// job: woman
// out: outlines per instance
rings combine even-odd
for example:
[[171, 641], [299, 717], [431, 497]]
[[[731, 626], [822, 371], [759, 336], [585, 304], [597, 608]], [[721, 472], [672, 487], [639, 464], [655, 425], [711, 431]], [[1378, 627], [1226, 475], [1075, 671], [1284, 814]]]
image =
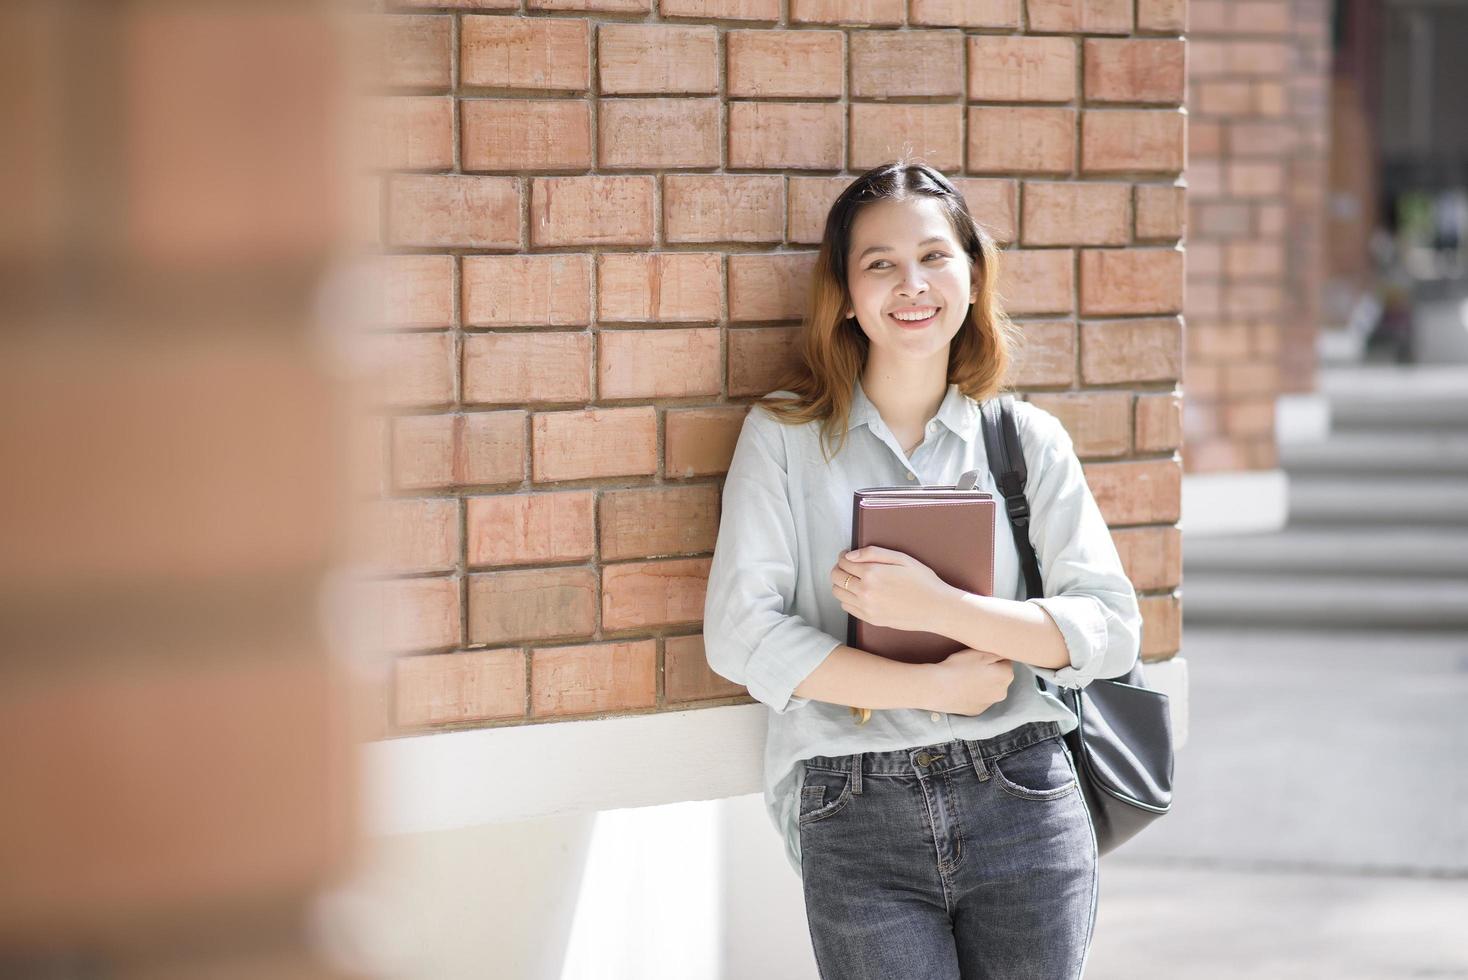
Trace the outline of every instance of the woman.
[[[929, 166], [897, 162], [864, 173], [839, 196], [828, 214], [801, 344], [800, 368], [747, 414], [728, 470], [704, 613], [704, 644], [709, 665], [771, 708], [765, 759], [765, 802], [801, 878], [815, 956], [825, 978], [1080, 977], [1095, 925], [1098, 859], [1093, 828], [1062, 735], [1077, 725], [1072, 711], [1035, 681], [1039, 675], [1071, 688], [1130, 671], [1139, 653], [1140, 616], [1135, 595], [1064, 428], [1054, 415], [1022, 401], [1013, 406], [1027, 464], [1032, 539], [1041, 565], [1045, 596], [1026, 599], [1012, 535], [997, 532], [993, 597], [963, 593], [902, 552], [873, 547], [849, 554], [852, 491], [882, 485], [952, 484], [966, 470], [980, 470], [978, 487], [999, 495], [987, 464], [978, 404], [998, 393], [1011, 357], [1014, 330], [995, 300], [998, 252], [949, 180]], [[936, 631], [966, 645], [940, 664], [904, 664], [843, 645], [848, 615], [882, 626]]]

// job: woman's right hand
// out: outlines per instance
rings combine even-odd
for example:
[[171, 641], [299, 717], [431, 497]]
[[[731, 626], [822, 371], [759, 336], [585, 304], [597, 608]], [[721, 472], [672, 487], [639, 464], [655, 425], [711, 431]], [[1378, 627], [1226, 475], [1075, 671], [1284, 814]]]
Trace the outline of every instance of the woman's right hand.
[[942, 661], [931, 666], [933, 709], [954, 714], [977, 715], [1005, 698], [1014, 677], [1013, 661], [993, 653], [972, 648], [965, 648], [955, 652]]

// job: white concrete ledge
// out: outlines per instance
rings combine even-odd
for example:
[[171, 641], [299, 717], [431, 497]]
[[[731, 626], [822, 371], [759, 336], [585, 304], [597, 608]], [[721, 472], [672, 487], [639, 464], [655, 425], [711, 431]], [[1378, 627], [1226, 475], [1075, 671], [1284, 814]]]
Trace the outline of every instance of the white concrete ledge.
[[1179, 525], [1186, 536], [1203, 536], [1270, 532], [1284, 528], [1288, 517], [1288, 480], [1283, 469], [1185, 474], [1182, 481], [1181, 517]]
[[1325, 441], [1330, 436], [1332, 421], [1330, 401], [1322, 393], [1288, 394], [1279, 396], [1276, 401], [1275, 424], [1277, 443], [1282, 446], [1304, 443], [1316, 443]]

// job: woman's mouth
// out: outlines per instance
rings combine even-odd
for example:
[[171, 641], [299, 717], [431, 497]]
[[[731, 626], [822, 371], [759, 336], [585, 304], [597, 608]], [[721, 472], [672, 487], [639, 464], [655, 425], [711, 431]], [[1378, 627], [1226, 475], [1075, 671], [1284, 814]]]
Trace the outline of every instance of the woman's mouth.
[[[935, 318], [940, 308], [930, 307], [926, 308], [915, 308], [911, 310], [896, 311], [888, 314], [889, 318], [900, 327], [907, 329], [919, 329], [931, 323]], [[920, 314], [926, 311], [928, 315], [919, 319], [909, 319], [899, 318], [897, 313], [901, 313], [905, 317], [910, 317], [916, 314]]]

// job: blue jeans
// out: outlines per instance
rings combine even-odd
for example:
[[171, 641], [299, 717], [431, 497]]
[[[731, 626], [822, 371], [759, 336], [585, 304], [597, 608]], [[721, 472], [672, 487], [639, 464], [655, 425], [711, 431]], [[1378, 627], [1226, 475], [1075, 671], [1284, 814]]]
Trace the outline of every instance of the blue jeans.
[[823, 980], [1071, 980], [1081, 977], [1094, 930], [1098, 883], [1098, 855], [1093, 827], [1068, 749], [1055, 722], [1027, 722], [1001, 735], [981, 740], [956, 740], [916, 748], [807, 758], [798, 816], [804, 898], [817, 965]]

